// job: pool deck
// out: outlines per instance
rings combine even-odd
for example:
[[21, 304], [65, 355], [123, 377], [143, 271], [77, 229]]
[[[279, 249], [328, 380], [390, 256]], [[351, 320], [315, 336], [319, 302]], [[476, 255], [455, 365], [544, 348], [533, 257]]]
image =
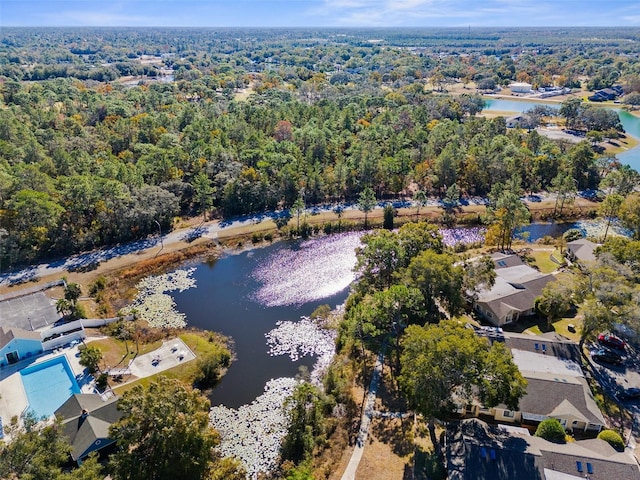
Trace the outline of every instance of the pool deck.
[[[21, 415], [28, 406], [28, 402], [20, 374], [20, 370], [28, 367], [62, 355], [65, 355], [74, 375], [82, 375], [84, 368], [79, 363], [79, 358], [76, 356], [78, 352], [78, 345], [70, 348], [59, 349], [56, 351], [48, 352], [40, 356], [25, 360], [9, 366], [5, 366], [0, 369], [0, 418], [2, 418], [4, 425], [8, 425], [13, 417]], [[90, 393], [93, 387], [88, 383], [84, 377], [77, 379], [83, 393]]]
[[[19, 371], [25, 368], [61, 355], [65, 355], [83, 393], [93, 393], [94, 389], [93, 378], [85, 374], [85, 368], [79, 364], [78, 344], [76, 346], [64, 348], [22, 361], [15, 364], [0, 368], [0, 417], [5, 425], [9, 425], [11, 420], [15, 416], [20, 416], [29, 405]], [[195, 355], [181, 339], [177, 338], [165, 342], [157, 350], [136, 357], [129, 367], [130, 374], [138, 378], [147, 377], [195, 359]], [[98, 338], [86, 338], [86, 344]]]

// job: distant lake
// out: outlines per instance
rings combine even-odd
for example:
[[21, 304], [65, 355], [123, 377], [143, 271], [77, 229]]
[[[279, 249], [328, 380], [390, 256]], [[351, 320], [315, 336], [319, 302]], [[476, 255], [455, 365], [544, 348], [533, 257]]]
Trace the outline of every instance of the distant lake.
[[[503, 99], [485, 98], [485, 110], [490, 111], [498, 111], [505, 112], [522, 113], [538, 105], [542, 105], [559, 110], [559, 105], [528, 100], [509, 100]], [[640, 140], [640, 118], [635, 116], [624, 110], [616, 108], [611, 108], [618, 113], [621, 123], [626, 133]], [[640, 145], [626, 151], [615, 155], [621, 163], [631, 166], [635, 170], [640, 172]], [[611, 107], [602, 107], [606, 109]]]

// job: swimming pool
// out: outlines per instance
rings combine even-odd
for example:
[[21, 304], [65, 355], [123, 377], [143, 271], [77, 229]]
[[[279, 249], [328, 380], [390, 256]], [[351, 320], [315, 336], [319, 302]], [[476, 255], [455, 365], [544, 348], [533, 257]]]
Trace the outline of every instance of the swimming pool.
[[32, 365], [20, 371], [21, 377], [29, 404], [29, 409], [37, 418], [44, 417], [49, 417], [73, 394], [80, 393], [80, 389], [66, 357], [62, 355], [43, 362]]

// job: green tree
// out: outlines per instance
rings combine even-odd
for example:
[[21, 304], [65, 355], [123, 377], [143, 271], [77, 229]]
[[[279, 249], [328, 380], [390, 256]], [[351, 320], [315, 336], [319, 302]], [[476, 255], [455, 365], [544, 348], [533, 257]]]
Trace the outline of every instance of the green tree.
[[203, 214], [203, 223], [207, 218], [207, 211], [212, 208], [215, 190], [212, 185], [210, 180], [206, 174], [200, 171], [193, 179], [193, 187], [195, 191], [195, 195], [200, 208]]
[[535, 436], [540, 437], [548, 441], [561, 444], [566, 442], [566, 435], [564, 427], [560, 423], [557, 419], [553, 418], [549, 418], [542, 421], [538, 426], [535, 433]]
[[383, 210], [383, 228], [389, 230], [393, 230], [394, 226], [394, 219], [396, 212], [392, 205], [386, 204]]
[[625, 444], [622, 438], [619, 433], [614, 430], [603, 430], [598, 434], [597, 438], [605, 441], [611, 445], [616, 451], [621, 452], [625, 451]]
[[297, 221], [296, 228], [296, 229], [299, 233], [300, 230], [300, 217], [303, 212], [304, 214], [305, 207], [305, 203], [302, 197], [300, 195], [295, 201], [293, 205], [292, 204], [292, 209], [295, 213]]
[[560, 171], [556, 177], [552, 181], [550, 191], [556, 194], [556, 197], [554, 205], [554, 218], [557, 214], [561, 216], [566, 203], [572, 203], [577, 193], [576, 181], [567, 171]]
[[320, 390], [312, 384], [305, 382], [296, 387], [292, 396], [287, 402], [286, 408], [288, 409], [290, 422], [289, 430], [282, 443], [282, 458], [298, 463], [310, 458], [317, 442], [322, 443], [322, 439], [325, 435], [325, 415], [331, 406]]
[[368, 214], [372, 211], [376, 204], [376, 200], [374, 191], [370, 187], [366, 187], [360, 194], [358, 200], [358, 208], [363, 212], [365, 216], [364, 224], [365, 230], [367, 227]]
[[64, 292], [64, 296], [65, 300], [69, 301], [75, 309], [76, 304], [82, 293], [81, 288], [77, 283], [70, 283], [65, 286]]
[[476, 298], [480, 290], [490, 290], [495, 283], [496, 275], [495, 268], [495, 264], [492, 258], [488, 255], [484, 255], [471, 261], [464, 261], [462, 265], [463, 269], [463, 290], [466, 295]]
[[547, 320], [547, 329], [550, 330], [553, 322], [561, 318], [568, 313], [572, 306], [571, 295], [571, 289], [563, 283], [555, 281], [548, 284], [543, 288], [540, 296], [536, 298], [534, 303], [536, 310], [544, 316]]
[[634, 240], [640, 240], [640, 194], [634, 193], [627, 196], [624, 200], [620, 208], [619, 215], [624, 226], [632, 231]]
[[506, 185], [495, 185], [490, 195], [491, 204], [487, 207], [485, 220], [489, 225], [486, 236], [486, 242], [490, 245], [497, 245], [500, 250], [510, 250], [516, 230], [527, 223], [530, 217], [528, 209], [520, 199], [520, 192], [516, 181], [514, 179]]
[[416, 207], [416, 219], [419, 219], [419, 215], [420, 209], [428, 204], [428, 199], [426, 193], [422, 190], [418, 190], [414, 193], [413, 198], [414, 203], [415, 201]]
[[434, 322], [445, 316], [454, 316], [460, 312], [464, 304], [462, 287], [464, 281], [462, 264], [455, 264], [455, 258], [448, 254], [439, 254], [431, 250], [424, 250], [412, 259], [404, 274], [403, 279], [406, 285], [417, 288], [421, 291], [425, 301], [425, 315], [428, 320]]
[[218, 443], [218, 433], [210, 426], [208, 413], [210, 406], [209, 400], [198, 391], [182, 385], [178, 380], [160, 377], [157, 382], [153, 382], [146, 388], [139, 385], [124, 393], [117, 407], [123, 414], [122, 418], [110, 427], [110, 436], [116, 441], [117, 450], [111, 457], [109, 466], [115, 480], [158, 480], [179, 478], [198, 479], [206, 479], [213, 467], [213, 455], [212, 450]]
[[80, 358], [79, 362], [81, 366], [86, 367], [90, 374], [95, 374], [99, 369], [99, 365], [103, 358], [102, 351], [97, 347], [89, 345], [84, 348], [80, 349]]
[[357, 260], [355, 270], [360, 274], [360, 278], [357, 288], [362, 291], [366, 291], [372, 289], [384, 289], [391, 285], [393, 276], [403, 264], [403, 250], [399, 243], [397, 234], [387, 230], [380, 230], [363, 235], [361, 239], [362, 246], [356, 249], [356, 254]]
[[62, 433], [63, 431], [57, 423], [38, 428], [34, 418], [27, 416], [24, 420], [23, 427], [16, 424], [5, 425], [6, 435], [11, 437], [11, 442], [0, 442], [0, 479], [59, 480], [102, 480], [105, 476], [95, 456], [88, 457], [80, 467], [67, 473], [63, 473], [62, 467], [66, 467], [70, 460], [71, 447]]
[[578, 125], [581, 111], [582, 101], [580, 98], [573, 97], [563, 101], [559, 110], [559, 115], [565, 118], [568, 127], [573, 128]]
[[504, 402], [510, 409], [516, 410], [520, 399], [524, 395], [526, 383], [503, 344], [496, 342], [492, 345], [484, 338], [478, 336], [455, 320], [446, 320], [437, 324], [424, 326], [410, 325], [406, 330], [401, 342], [402, 351], [399, 384], [413, 409], [429, 419], [431, 436], [434, 447], [439, 444], [435, 435], [434, 418], [446, 419], [459, 406], [470, 402], [474, 399], [480, 400], [487, 408]]
[[604, 236], [602, 241], [605, 242], [607, 237], [610, 226], [614, 219], [618, 218], [620, 214], [620, 210], [624, 199], [621, 195], [617, 194], [611, 194], [606, 196], [604, 200], [601, 204], [598, 210], [599, 215], [603, 217], [606, 222], [606, 226]]

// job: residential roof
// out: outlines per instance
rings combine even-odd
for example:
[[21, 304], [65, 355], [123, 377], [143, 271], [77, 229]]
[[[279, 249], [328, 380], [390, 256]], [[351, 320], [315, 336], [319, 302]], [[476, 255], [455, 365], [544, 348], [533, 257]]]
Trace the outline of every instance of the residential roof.
[[576, 376], [583, 377], [583, 372], [581, 366], [573, 360], [560, 358], [540, 353], [516, 349], [511, 348], [511, 352], [514, 362], [521, 371], [527, 371], [541, 373], [546, 373], [567, 376]]
[[56, 410], [55, 414], [63, 419], [62, 426], [64, 433], [69, 439], [72, 446], [72, 458], [77, 461], [92, 451], [99, 448], [90, 448], [100, 440], [100, 449], [114, 442], [109, 437], [109, 429], [110, 425], [120, 419], [122, 414], [117, 408], [118, 397], [113, 397], [105, 401], [99, 394], [74, 394], [60, 407]]
[[447, 431], [447, 467], [449, 480], [485, 480], [515, 479], [522, 480], [542, 480], [540, 473], [540, 452], [529, 452], [529, 446], [525, 437], [498, 430], [477, 419], [471, 419], [451, 423]]
[[594, 262], [597, 260], [594, 251], [600, 245], [589, 240], [582, 238], [584, 239], [578, 239], [567, 243], [567, 247], [572, 254], [579, 260], [585, 262]]
[[521, 371], [528, 383], [525, 394], [519, 403], [519, 411], [530, 414], [543, 416], [572, 417], [577, 420], [599, 425], [605, 425], [605, 420], [597, 406], [594, 399], [584, 378], [574, 376], [558, 375], [550, 373], [544, 373]]
[[471, 419], [458, 422], [452, 422], [447, 430], [447, 466], [450, 479], [461, 480], [510, 480], [516, 478], [520, 480], [570, 480], [576, 478], [584, 478], [587, 473], [590, 480], [608, 480], [615, 479], [636, 480], [640, 479], [640, 470], [635, 460], [629, 454], [617, 452], [607, 443], [599, 439], [571, 442], [564, 444], [555, 444], [538, 437], [523, 435], [503, 430], [477, 419]]
[[505, 345], [512, 350], [516, 349], [522, 351], [526, 351], [538, 353], [545, 353], [545, 355], [559, 358], [572, 360], [579, 364], [581, 360], [579, 345], [575, 342], [554, 332], [550, 332], [539, 335], [524, 334], [508, 332], [503, 333]]
[[14, 339], [25, 339], [41, 341], [42, 340], [41, 333], [34, 331], [29, 331], [18, 328], [12, 328], [0, 327], [0, 348], [2, 348], [12, 341]]
[[502, 319], [511, 311], [525, 312], [533, 308], [535, 298], [541, 294], [542, 290], [554, 277], [550, 274], [543, 274], [523, 263], [517, 255], [510, 255], [499, 253], [495, 253], [491, 256], [495, 264], [496, 278], [492, 289], [480, 291], [476, 301], [486, 305], [498, 319]]

